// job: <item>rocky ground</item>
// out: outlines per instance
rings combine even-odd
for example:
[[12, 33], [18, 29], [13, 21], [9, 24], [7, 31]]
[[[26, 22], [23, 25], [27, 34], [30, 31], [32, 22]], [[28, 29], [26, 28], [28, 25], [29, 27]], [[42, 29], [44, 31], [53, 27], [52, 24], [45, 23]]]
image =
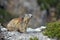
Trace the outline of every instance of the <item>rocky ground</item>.
[[[21, 33], [16, 31], [9, 32], [9, 31], [8, 32], [6, 28], [3, 28], [2, 26], [0, 26], [1, 29], [1, 32], [0, 35], [1, 37], [0, 40], [31, 40], [29, 38], [31, 38], [31, 37], [37, 37], [39, 40], [55, 40], [55, 39], [51, 39], [46, 36], [43, 35], [42, 32], [34, 32], [33, 31], [32, 32], [30, 31], [31, 32]], [[2, 39], [1, 38], [2, 38]], [[4, 38], [4, 39], [3, 39]]]

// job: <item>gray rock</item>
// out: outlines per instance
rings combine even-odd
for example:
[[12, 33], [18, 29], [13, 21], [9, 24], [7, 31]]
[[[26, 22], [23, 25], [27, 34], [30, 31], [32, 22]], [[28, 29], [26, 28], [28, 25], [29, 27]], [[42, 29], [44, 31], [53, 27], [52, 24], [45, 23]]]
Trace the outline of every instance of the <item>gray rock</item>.
[[45, 25], [46, 21], [46, 17], [47, 13], [46, 15], [46, 10], [40, 11], [40, 8], [38, 4], [37, 5], [37, 0], [0, 0], [1, 5], [3, 5], [8, 12], [11, 12], [9, 13], [15, 16], [21, 16], [21, 18], [24, 14], [28, 13], [26, 14], [33, 14], [33, 17], [29, 23], [29, 25], [27, 26], [34, 28], [42, 26], [40, 25]]
[[[26, 32], [26, 33], [21, 33], [16, 31], [13, 31], [11, 32], [4, 29], [3, 31], [0, 32], [4, 35], [4, 40], [29, 40], [29, 38], [31, 38], [31, 37], [37, 37], [39, 40], [55, 40], [55, 39], [51, 39], [46, 36], [43, 35], [42, 32]], [[1, 29], [3, 29], [3, 27], [1, 28], [1, 26], [0, 27]], [[4, 30], [5, 30], [5, 31]]]

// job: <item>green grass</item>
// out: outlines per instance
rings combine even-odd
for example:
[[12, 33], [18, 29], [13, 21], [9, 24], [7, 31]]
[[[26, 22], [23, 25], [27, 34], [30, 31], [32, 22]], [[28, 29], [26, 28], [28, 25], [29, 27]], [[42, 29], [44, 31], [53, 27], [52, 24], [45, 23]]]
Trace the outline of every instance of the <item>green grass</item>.
[[[8, 13], [10, 12], [8, 12], [4, 9], [0, 9], [0, 23], [4, 23], [7, 22], [13, 18], [11, 14]], [[1, 18], [1, 16], [2, 16], [2, 17]]]
[[38, 40], [38, 38], [36, 37], [31, 37], [30, 40]]
[[53, 22], [49, 23], [46, 25], [48, 27], [44, 30], [43, 34], [48, 36], [48, 37], [52, 38], [57, 37], [55, 38], [60, 39], [60, 22], [58, 20], [57, 22]]

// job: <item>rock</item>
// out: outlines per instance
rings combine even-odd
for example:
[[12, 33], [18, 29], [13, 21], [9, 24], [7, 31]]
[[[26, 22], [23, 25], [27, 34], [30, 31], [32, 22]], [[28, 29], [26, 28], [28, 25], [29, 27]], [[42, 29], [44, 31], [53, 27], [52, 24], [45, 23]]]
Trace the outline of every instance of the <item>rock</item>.
[[6, 27], [5, 29], [0, 23], [0, 32], [7, 31]]
[[40, 32], [47, 27], [44, 26], [39, 27], [34, 29], [30, 28], [26, 28], [28, 29], [25, 31], [30, 32]]
[[2, 28], [1, 31], [7, 31], [7, 29], [6, 28]]
[[[31, 37], [37, 37], [39, 40], [56, 40], [56, 39], [52, 39], [47, 37], [47, 36], [44, 36], [42, 33], [42, 32], [31, 32], [31, 31], [30, 32], [26, 32], [26, 33], [21, 33], [17, 31], [12, 31], [10, 32], [10, 31], [1, 31], [2, 34], [0, 35], [1, 37], [0, 38], [2, 38], [3, 37], [4, 40], [29, 40], [29, 38], [31, 38]], [[2, 27], [0, 26], [2, 30], [4, 27]], [[32, 28], [28, 28], [28, 29], [32, 29]], [[2, 35], [3, 34], [3, 36]], [[37, 28], [38, 29], [38, 28]], [[4, 36], [4, 37], [3, 37]]]
[[9, 13], [15, 16], [22, 16], [27, 13], [28, 14], [33, 14], [33, 17], [31, 21], [30, 21], [28, 26], [34, 28], [40, 27], [41, 25], [45, 25], [46, 17], [46, 11], [42, 11], [41, 13], [39, 5], [37, 4], [37, 0], [0, 0], [1, 4], [2, 5], [3, 5], [5, 9], [9, 12], [11, 12]]
[[4, 40], [4, 36], [1, 29], [3, 28], [0, 23], [0, 40]]

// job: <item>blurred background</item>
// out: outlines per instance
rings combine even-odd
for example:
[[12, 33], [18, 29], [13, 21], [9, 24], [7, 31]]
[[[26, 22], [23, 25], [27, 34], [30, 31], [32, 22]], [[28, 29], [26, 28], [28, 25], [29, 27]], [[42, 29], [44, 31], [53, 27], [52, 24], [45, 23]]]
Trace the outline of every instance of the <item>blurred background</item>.
[[58, 21], [60, 21], [60, 0], [0, 0], [0, 24], [1, 22], [4, 26], [5, 25], [12, 19], [20, 16], [21, 17], [25, 15], [23, 14], [32, 14], [33, 16], [30, 22], [29, 23], [29, 27], [35, 28], [38, 27], [46, 25], [46, 23]]

